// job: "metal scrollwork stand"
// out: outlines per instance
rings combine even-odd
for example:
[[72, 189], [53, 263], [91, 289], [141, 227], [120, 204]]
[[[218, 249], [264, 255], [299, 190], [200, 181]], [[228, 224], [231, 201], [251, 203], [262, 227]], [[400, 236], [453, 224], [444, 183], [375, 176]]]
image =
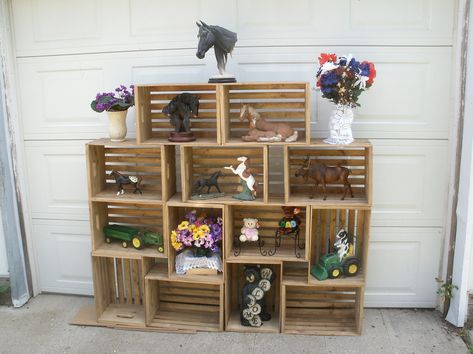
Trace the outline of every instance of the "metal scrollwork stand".
[[234, 236], [233, 246], [233, 250], [234, 256], [239, 256], [241, 252], [241, 250], [244, 244], [249, 243], [247, 244], [252, 244], [256, 243], [262, 256], [266, 256], [268, 255], [268, 251], [263, 249], [264, 244], [264, 240], [262, 240], [260, 236], [257, 241], [253, 242], [249, 241], [243, 242], [240, 241], [239, 236]]

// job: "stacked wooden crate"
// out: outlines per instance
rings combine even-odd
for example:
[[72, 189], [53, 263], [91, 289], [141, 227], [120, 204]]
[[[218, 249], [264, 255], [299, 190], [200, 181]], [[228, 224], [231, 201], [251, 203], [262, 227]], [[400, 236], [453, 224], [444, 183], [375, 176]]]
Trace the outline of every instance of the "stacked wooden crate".
[[[359, 139], [347, 146], [329, 145], [310, 139], [310, 122], [309, 83], [269, 83], [141, 85], [135, 86], [137, 139], [119, 143], [102, 140], [87, 143], [88, 173], [94, 283], [98, 323], [119, 327], [182, 332], [203, 331], [279, 332], [324, 335], [352, 335], [361, 333], [370, 224], [372, 165], [372, 147], [368, 141]], [[215, 275], [178, 275], [175, 271], [176, 252], [170, 244], [170, 233], [189, 211], [193, 209], [223, 218], [224, 228], [222, 246], [223, 273]], [[294, 242], [284, 238], [275, 256], [262, 256], [257, 248], [246, 247], [236, 256], [233, 239], [239, 232], [244, 217], [257, 217], [264, 226], [259, 232], [268, 247], [282, 213], [281, 206], [300, 207], [302, 219], [300, 242], [304, 247], [298, 256], [294, 250]], [[277, 276], [266, 299], [273, 318], [258, 328], [240, 325], [240, 309], [243, 267], [248, 264], [259, 264], [271, 267]], [[355, 277], [319, 281], [310, 275], [310, 269], [322, 255], [332, 250], [335, 236], [340, 228], [348, 230], [355, 238], [355, 254], [362, 259], [362, 271]], [[308, 155], [330, 165], [340, 165], [351, 169], [350, 181], [356, 197], [341, 199], [342, 185], [327, 185], [328, 200], [323, 200], [320, 192], [311, 199], [313, 185], [294, 175]], [[266, 120], [287, 122], [299, 131], [299, 140], [293, 143], [245, 143], [239, 138], [249, 127], [238, 119], [242, 104], [251, 104]], [[198, 94], [201, 103], [198, 117], [191, 123], [197, 141], [177, 145], [166, 139], [172, 127], [161, 111], [163, 106], [176, 95], [183, 92]], [[105, 242], [103, 227], [110, 223], [123, 224], [158, 232], [164, 235], [164, 253], [159, 253], [154, 246], [139, 250]], [[258, 198], [249, 202], [233, 199], [239, 184], [238, 177], [222, 167], [236, 163], [236, 156], [250, 156], [251, 170], [258, 184]], [[192, 182], [220, 169], [225, 175], [220, 185], [225, 196], [214, 200], [190, 200]], [[269, 150], [283, 144], [284, 187], [270, 195]], [[112, 170], [143, 177], [143, 195], [127, 192], [117, 197], [114, 182], [108, 174]], [[181, 167], [180, 192], [176, 178], [177, 167]]]

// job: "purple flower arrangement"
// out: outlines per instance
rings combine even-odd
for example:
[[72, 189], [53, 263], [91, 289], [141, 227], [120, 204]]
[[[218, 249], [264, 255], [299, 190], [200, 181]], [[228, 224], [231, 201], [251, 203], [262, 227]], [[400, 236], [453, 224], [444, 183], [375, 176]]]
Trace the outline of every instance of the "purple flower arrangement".
[[113, 112], [120, 111], [125, 111], [130, 107], [134, 105], [134, 86], [131, 84], [129, 90], [125, 85], [120, 85], [114, 92], [102, 93], [98, 93], [95, 99], [91, 103], [91, 108], [95, 111], [100, 113], [104, 111], [109, 111]]
[[192, 248], [195, 250], [206, 250], [215, 253], [220, 253], [220, 249], [218, 242], [222, 240], [222, 232], [223, 222], [221, 217], [215, 217], [203, 215], [197, 217], [197, 213], [194, 209], [186, 215], [185, 220], [180, 223], [176, 229], [171, 232], [171, 242], [173, 247], [176, 251], [180, 251], [186, 248]]

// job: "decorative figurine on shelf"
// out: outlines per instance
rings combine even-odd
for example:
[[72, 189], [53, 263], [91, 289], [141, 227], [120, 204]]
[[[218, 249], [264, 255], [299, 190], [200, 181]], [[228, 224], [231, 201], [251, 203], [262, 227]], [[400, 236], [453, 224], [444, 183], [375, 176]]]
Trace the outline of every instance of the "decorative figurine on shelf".
[[340, 56], [330, 53], [321, 53], [319, 59], [320, 66], [316, 75], [317, 80], [316, 85], [320, 89], [323, 98], [330, 100], [336, 105], [331, 115], [329, 125], [330, 137], [324, 140], [325, 143], [332, 144], [349, 144], [354, 141], [351, 126], [354, 116], [352, 108], [359, 106], [358, 100], [362, 92], [366, 91], [373, 85], [376, 72], [374, 64], [368, 61], [358, 62], [351, 54], [344, 56]]
[[355, 255], [353, 236], [343, 229], [341, 229], [336, 236], [336, 239], [334, 243], [334, 252], [323, 255], [320, 259], [318, 263], [311, 268], [311, 274], [316, 278], [321, 281], [328, 278], [335, 279], [339, 277], [343, 274], [346, 276], [355, 276], [359, 272], [361, 260]]
[[197, 210], [192, 210], [186, 214], [185, 219], [170, 233], [171, 244], [174, 249], [178, 253], [175, 260], [175, 267], [177, 275], [188, 274], [212, 275], [223, 270], [220, 245], [222, 239], [223, 229], [223, 221], [221, 217], [209, 216], [204, 213], [197, 215]]
[[116, 183], [118, 188], [117, 195], [124, 194], [124, 190], [123, 185], [133, 184], [134, 188], [136, 189], [132, 192], [136, 194], [138, 191], [141, 195], [142, 194], [141, 187], [142, 177], [140, 176], [125, 176], [121, 174], [117, 171], [112, 170], [109, 175], [114, 177]]
[[242, 192], [238, 194], [233, 196], [233, 198], [247, 201], [251, 201], [256, 199], [256, 183], [255, 179], [251, 173], [249, 173], [249, 158], [245, 156], [241, 156], [236, 159], [241, 162], [235, 170], [232, 165], [223, 168], [232, 170], [232, 172], [240, 177], [240, 182], [243, 188]]
[[199, 98], [193, 94], [187, 93], [183, 93], [176, 96], [162, 109], [162, 113], [169, 117], [171, 124], [175, 127], [175, 131], [170, 133], [168, 140], [174, 142], [186, 142], [193, 141], [196, 139], [194, 135], [191, 131], [191, 124], [190, 117], [196, 118], [198, 116], [199, 106]]
[[240, 320], [242, 326], [260, 327], [263, 325], [263, 321], [267, 321], [271, 320], [271, 315], [266, 308], [265, 295], [270, 289], [272, 283], [276, 277], [272, 269], [267, 267], [262, 268], [258, 265], [249, 265], [244, 267], [244, 273], [245, 283], [242, 289], [241, 308]]
[[251, 142], [255, 141], [262, 142], [295, 142], [298, 138], [298, 133], [286, 123], [274, 123], [266, 121], [252, 106], [247, 105], [243, 105], [240, 111], [240, 121], [248, 120], [250, 129], [247, 134], [241, 137], [242, 141]]
[[351, 172], [348, 168], [343, 167], [339, 165], [334, 167], [328, 166], [326, 164], [318, 162], [317, 159], [312, 160], [315, 163], [311, 163], [311, 157], [307, 156], [302, 165], [295, 173], [295, 177], [302, 177], [306, 183], [309, 177], [315, 181], [314, 191], [310, 198], [312, 199], [317, 192], [318, 185], [322, 184], [323, 193], [324, 195], [323, 200], [326, 200], [327, 196], [326, 189], [326, 184], [344, 184], [344, 193], [341, 200], [344, 200], [348, 190], [352, 198], [354, 197], [350, 182], [349, 182], [348, 178]]
[[209, 83], [229, 83], [236, 82], [234, 75], [230, 75], [226, 71], [227, 55], [231, 54], [237, 41], [237, 34], [219, 26], [213, 25], [208, 25], [202, 21], [196, 23], [199, 28], [199, 31], [197, 37], [199, 38], [198, 49], [196, 54], [197, 58], [201, 59], [205, 58], [205, 54], [213, 45], [217, 64], [220, 75], [215, 75], [209, 79]]
[[233, 250], [234, 256], [238, 256], [241, 252], [243, 244], [247, 243], [256, 242], [260, 252], [263, 256], [267, 255], [267, 251], [262, 249], [264, 242], [259, 236], [259, 231], [260, 225], [258, 219], [254, 218], [243, 218], [243, 226], [240, 231], [240, 235], [236, 234], [234, 235], [233, 246]]
[[[208, 179], [204, 178], [198, 179], [194, 184], [192, 190], [190, 199], [195, 200], [203, 200], [221, 197], [224, 196], [219, 187], [218, 182], [218, 178], [223, 176], [222, 171], [217, 171], [212, 174]], [[218, 193], [210, 193], [210, 189], [213, 187], [217, 188]], [[202, 194], [202, 190], [207, 186], [207, 190], [206, 194]]]
[[258, 241], [259, 237], [258, 230], [260, 226], [258, 222], [258, 219], [252, 218], [244, 218], [243, 221], [244, 226], [241, 229], [241, 234], [238, 239], [242, 242], [247, 242], [247, 241], [251, 242]]
[[112, 243], [113, 239], [121, 241], [124, 248], [126, 248], [131, 244], [134, 248], [138, 250], [142, 249], [145, 245], [156, 245], [159, 253], [164, 253], [164, 245], [163, 238], [161, 234], [157, 232], [153, 232], [145, 230], [141, 230], [127, 226], [123, 225], [112, 224], [104, 226], [103, 231], [105, 236], [105, 240], [108, 244]]

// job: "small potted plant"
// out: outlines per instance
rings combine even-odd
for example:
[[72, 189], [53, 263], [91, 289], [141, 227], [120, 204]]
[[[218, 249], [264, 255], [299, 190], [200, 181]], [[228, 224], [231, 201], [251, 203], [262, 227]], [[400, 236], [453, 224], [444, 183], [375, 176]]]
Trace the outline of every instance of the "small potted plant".
[[109, 134], [112, 142], [117, 142], [124, 141], [127, 133], [126, 119], [128, 108], [134, 105], [134, 87], [132, 84], [129, 89], [123, 85], [118, 86], [114, 92], [102, 93], [98, 93], [95, 98], [91, 103], [91, 108], [95, 111], [100, 113], [106, 111], [109, 119]]
[[173, 248], [180, 253], [176, 257], [176, 274], [215, 274], [219, 271], [223, 271], [219, 244], [222, 239], [222, 234], [223, 222], [221, 217], [208, 216], [204, 214], [197, 216], [197, 210], [192, 210], [186, 215], [184, 220], [171, 232], [171, 243]]
[[353, 120], [353, 113], [352, 108], [359, 106], [358, 101], [360, 94], [371, 87], [376, 76], [376, 71], [373, 63], [367, 61], [359, 62], [350, 55], [339, 57], [335, 54], [322, 53], [319, 58], [319, 62], [320, 66], [316, 76], [317, 81], [316, 85], [321, 89], [323, 99], [325, 97], [337, 105], [331, 115], [329, 126], [330, 133], [330, 137], [323, 141], [330, 144], [350, 144], [354, 140], [352, 135], [351, 124]]

